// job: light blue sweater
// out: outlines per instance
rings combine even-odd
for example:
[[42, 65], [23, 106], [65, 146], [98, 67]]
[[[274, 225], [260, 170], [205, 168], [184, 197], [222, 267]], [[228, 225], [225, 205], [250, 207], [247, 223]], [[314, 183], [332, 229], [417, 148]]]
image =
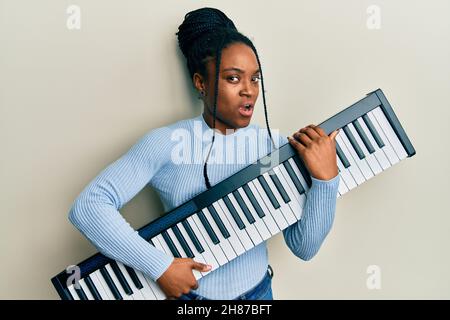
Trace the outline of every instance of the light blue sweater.
[[[167, 212], [206, 190], [203, 174], [203, 163], [211, 143], [212, 131], [201, 116], [180, 121], [168, 126], [155, 129], [147, 133], [125, 154], [106, 168], [93, 180], [86, 187], [76, 199], [69, 213], [69, 218], [73, 225], [92, 242], [101, 253], [147, 274], [153, 279], [158, 279], [170, 265], [173, 258], [155, 248], [137, 234], [118, 211], [148, 184], [157, 191]], [[285, 242], [294, 254], [305, 261], [311, 259], [318, 251], [333, 223], [339, 179], [339, 175], [330, 180], [324, 181], [312, 178], [312, 185], [308, 193], [301, 220], [283, 231]], [[252, 124], [227, 135], [216, 133], [216, 139], [208, 164], [208, 175], [212, 186], [225, 179], [270, 152], [270, 142], [266, 130]], [[267, 244], [264, 242], [199, 280], [199, 288], [193, 292], [211, 299], [232, 299], [254, 287], [264, 277], [268, 264]], [[277, 147], [287, 143], [287, 139], [274, 130], [273, 135]]]

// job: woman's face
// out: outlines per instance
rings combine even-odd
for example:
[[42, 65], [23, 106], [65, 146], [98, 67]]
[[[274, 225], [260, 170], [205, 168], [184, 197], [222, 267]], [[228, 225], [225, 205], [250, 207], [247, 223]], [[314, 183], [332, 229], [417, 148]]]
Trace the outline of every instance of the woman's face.
[[[221, 59], [219, 75], [219, 86], [216, 115], [216, 128], [220, 130], [223, 134], [226, 134], [226, 129], [236, 129], [245, 127], [249, 125], [253, 112], [254, 107], [259, 93], [259, 84], [260, 76], [259, 69], [256, 57], [252, 49], [247, 45], [240, 43], [235, 43], [223, 49]], [[210, 60], [207, 64], [208, 80], [202, 79], [200, 75], [194, 77], [194, 83], [199, 90], [204, 90], [206, 94], [203, 99], [204, 101], [204, 114], [206, 122], [212, 127], [213, 119], [215, 72], [216, 65], [215, 60]]]

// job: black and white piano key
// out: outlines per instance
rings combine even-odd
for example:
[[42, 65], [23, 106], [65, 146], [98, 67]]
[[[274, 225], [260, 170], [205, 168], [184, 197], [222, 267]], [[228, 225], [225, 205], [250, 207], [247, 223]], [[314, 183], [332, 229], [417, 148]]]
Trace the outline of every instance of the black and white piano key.
[[295, 193], [300, 195], [305, 193], [305, 190], [300, 181], [295, 173], [293, 167], [292, 169], [291, 165], [289, 161], [284, 161], [281, 167], [286, 171], [294, 185], [297, 191], [297, 192]]
[[269, 239], [272, 235], [265, 223], [261, 218], [259, 218], [256, 212], [245, 193], [243, 189], [241, 187], [237, 189], [238, 192], [240, 197], [244, 203], [246, 208], [250, 211], [251, 214], [254, 218], [254, 224], [256, 228], [261, 236], [263, 240], [265, 240]]
[[193, 244], [196, 250], [201, 253], [205, 250], [202, 246], [200, 242], [194, 232], [190, 224], [187, 219], [186, 219], [181, 222], [184, 228]]
[[217, 237], [219, 240], [219, 244], [223, 250], [228, 260], [230, 261], [235, 258], [236, 258], [237, 255], [235, 251], [230, 243], [228, 239], [227, 239], [223, 236], [214, 220], [211, 215], [210, 211], [206, 208], [205, 208], [201, 210], [204, 214], [204, 215], [210, 224]]
[[339, 143], [336, 140], [335, 146], [336, 144], [336, 150], [338, 158], [340, 159], [344, 167], [344, 168], [348, 168], [350, 165], [350, 163], [347, 158], [343, 152], [341, 147]]
[[154, 281], [147, 275], [137, 270], [135, 270], [137, 275], [143, 284], [146, 289], [148, 296], [151, 293], [147, 290], [151, 290], [154, 295], [156, 298], [156, 300], [163, 300], [167, 298], [166, 296], [157, 283]]
[[399, 162], [400, 160], [383, 131], [377, 120], [371, 110], [371, 112], [367, 113], [368, 118], [371, 120], [372, 124], [375, 128], [376, 131], [384, 142], [384, 146], [382, 149], [385, 153], [391, 165], [393, 165]]
[[261, 207], [258, 201], [252, 191], [249, 184], [244, 184], [242, 187], [242, 189], [245, 193], [256, 213], [259, 218], [263, 218], [265, 216], [265, 212], [264, 211]]
[[90, 295], [91, 295], [93, 300], [103, 300], [100, 294], [92, 280], [92, 279], [89, 275], [82, 279], [86, 285], [87, 289], [87, 290], [84, 291], [88, 291]]
[[111, 293], [113, 298], [116, 300], [123, 300], [124, 298], [121, 293], [119, 289], [118, 289], [110, 272], [113, 273], [112, 270], [111, 270], [107, 268], [108, 264], [107, 266], [100, 268], [100, 271], [102, 279], [105, 282]]
[[243, 221], [240, 217], [236, 210], [232, 204], [230, 200], [228, 195], [226, 195], [222, 200], [230, 213], [232, 217], [239, 229], [241, 229], [241, 230], [245, 228], [245, 225]]
[[86, 284], [84, 279], [80, 279], [79, 282], [79, 289], [76, 289], [76, 286], [75, 289], [75, 290], [81, 300], [94, 300], [94, 298], [89, 290], [89, 289]]
[[289, 158], [288, 161], [290, 165], [297, 177], [301, 183], [301, 184], [305, 190], [305, 194], [309, 191], [310, 187], [306, 179], [301, 172], [293, 158]]
[[245, 231], [248, 233], [249, 237], [253, 243], [254, 247], [255, 246], [259, 244], [264, 241], [263, 240], [257, 229], [254, 224], [251, 224], [245, 217], [245, 215], [236, 199], [235, 198], [233, 193], [229, 193], [228, 198], [229, 198], [231, 203], [240, 217], [245, 226]]
[[228, 262], [228, 260], [222, 248], [218, 243], [220, 242], [214, 243], [209, 236], [203, 224], [200, 220], [198, 215], [195, 214], [188, 218], [188, 219], [194, 231], [202, 245], [203, 246], [207, 245], [207, 246], [211, 251], [219, 264], [221, 266]]
[[[292, 174], [287, 171], [287, 165], [289, 165], [290, 167], [288, 160], [280, 165], [276, 168], [275, 167], [275, 172], [277, 170], [281, 173], [284, 178], [284, 179], [291, 188], [291, 192], [294, 197], [302, 208], [304, 207], [304, 204], [306, 200], [306, 196], [304, 193], [300, 193], [293, 179], [294, 176], [299, 183], [300, 183], [292, 169]], [[291, 198], [292, 200], [292, 195]]]
[[374, 123], [373, 125], [372, 121], [368, 115], [369, 114], [364, 114], [362, 117], [363, 123], [364, 123], [371, 134], [375, 141], [378, 146], [378, 148], [382, 149], [384, 146], [384, 142], [379, 134], [375, 128]]
[[220, 217], [214, 205], [211, 205], [207, 207], [207, 208], [213, 220], [221, 233], [225, 239], [228, 239], [230, 237], [230, 233], [229, 231]]
[[287, 172], [283, 172], [284, 167], [285, 166], [281, 165], [273, 169], [275, 173], [276, 173], [284, 187], [289, 196], [291, 200], [288, 204], [291, 208], [291, 209], [294, 214], [297, 221], [301, 218], [303, 210], [304, 200], [305, 196], [298, 194], [299, 198], [295, 195], [296, 189], [289, 176]]
[[361, 137], [356, 130], [353, 124], [354, 123], [351, 123], [347, 125], [347, 126], [353, 135], [356, 142], [360, 147], [360, 148], [363, 153], [368, 164], [374, 175], [376, 175], [382, 172], [383, 171], [378, 161], [375, 156], [374, 152], [375, 150], [371, 153], [369, 151], [366, 147], [365, 143], [362, 141]]
[[213, 243], [217, 245], [220, 241], [218, 236], [215, 232], [210, 223], [206, 217], [203, 211], [199, 211], [197, 214], [198, 217], [200, 222], [202, 223], [203, 227], [206, 231], [209, 238]]
[[241, 208], [241, 209], [244, 214], [246, 220], [251, 224], [255, 223], [255, 219], [244, 201], [241, 196], [239, 191], [238, 190], [234, 190], [231, 194], [227, 195], [229, 196], [233, 195], [238, 204], [236, 207], [237, 209], [237, 207]]
[[339, 133], [336, 137], [336, 140], [340, 145], [349, 162], [350, 162], [350, 166], [347, 169], [350, 173], [354, 179], [358, 186], [359, 185], [365, 182], [366, 180], [363, 175], [360, 168], [357, 165], [354, 159], [354, 158], [348, 150], [347, 147]]
[[[160, 289], [156, 283], [152, 281], [153, 282], [153, 286], [150, 285], [145, 278], [143, 274], [139, 271], [135, 270], [136, 275], [143, 287], [139, 289], [141, 293], [145, 300], [160, 300], [165, 299], [165, 296]], [[158, 287], [158, 289], [162, 296], [160, 297], [154, 293], [153, 288], [154, 287]]]
[[[345, 188], [340, 189], [340, 194], [344, 194], [357, 186], [357, 184], [353, 177], [348, 169], [349, 168], [344, 168], [343, 164], [339, 158], [337, 158], [337, 164], [339, 169], [340, 179], [344, 184]], [[340, 186], [342, 185], [340, 181]], [[347, 189], [346, 191], [344, 190]]]
[[101, 296], [103, 300], [115, 300], [115, 298], [113, 294], [103, 277], [100, 271], [101, 270], [96, 270], [96, 271], [90, 274], [92, 280]]
[[75, 285], [71, 285], [66, 288], [68, 289], [71, 296], [72, 296], [73, 300], [82, 300], [79, 296], [75, 289]]
[[379, 124], [382, 128], [386, 136], [396, 153], [400, 160], [406, 159], [408, 155], [399, 138], [392, 127], [389, 121], [386, 117], [382, 109], [381, 108], [377, 108], [371, 111], [373, 113]]
[[341, 130], [339, 134], [338, 135], [342, 140], [353, 158], [354, 161], [358, 167], [361, 171], [366, 181], [367, 180], [368, 180], [374, 176], [374, 174], [370, 168], [365, 157], [363, 159], [359, 158], [359, 157], [353, 146], [350, 142], [345, 132]]
[[[290, 225], [296, 222], [297, 220], [295, 213], [292, 210], [288, 203], [296, 200], [291, 200], [284, 187], [280, 184], [278, 189], [273, 181], [276, 180], [279, 182], [279, 178], [275, 172], [271, 169], [272, 173], [268, 172], [264, 173], [263, 175], [266, 180], [269, 187], [279, 203], [280, 203], [280, 210], [285, 218], [288, 224]], [[280, 189], [285, 193], [286, 201], [284, 197], [280, 194]]]
[[357, 142], [354, 136], [352, 131], [349, 129], [349, 125], [351, 124], [347, 124], [347, 125], [343, 127], [343, 136], [345, 133], [345, 135], [350, 143], [350, 147], [348, 144], [347, 146], [348, 148], [352, 147], [352, 148], [356, 153], [359, 159], [362, 160], [366, 157], [365, 156], [360, 146]]
[[279, 210], [280, 206], [278, 206], [278, 209], [275, 209], [261, 185], [259, 180], [255, 179], [248, 184], [252, 186], [253, 191], [258, 200], [258, 201], [266, 214], [266, 216], [271, 216], [277, 228], [271, 229], [272, 234], [277, 233], [282, 230], [286, 228], [288, 224], [281, 211]]
[[258, 176], [257, 180], [262, 187], [266, 195], [271, 203], [271, 208], [275, 209], [275, 210], [280, 208], [280, 205], [276, 198], [271, 191], [263, 175], [259, 176]]
[[132, 296], [134, 300], [145, 300], [145, 298], [142, 294], [141, 290], [136, 287], [129, 274], [127, 270], [124, 265], [120, 262], [116, 261], [117, 265], [122, 273], [126, 282], [128, 283], [128, 285], [133, 293], [130, 295]]
[[143, 286], [143, 285], [140, 281], [136, 274], [136, 273], [133, 268], [129, 267], [130, 266], [125, 266], [125, 268], [131, 279], [134, 285], [134, 286], [140, 290]]
[[172, 230], [174, 234], [178, 241], [181, 245], [188, 258], [194, 258], [194, 254], [193, 249], [195, 248], [191, 248], [187, 242], [186, 238], [182, 235], [178, 225], [176, 225], [172, 227]]
[[[371, 130], [367, 127], [366, 122], [361, 118], [360, 118], [356, 120], [356, 121], [359, 125], [361, 129], [365, 134], [367, 138], [370, 142], [375, 150], [374, 153], [382, 169], [385, 170], [392, 166], [391, 165], [385, 153], [382, 148], [383, 146], [384, 148], [384, 143], [383, 143], [381, 148], [376, 141], [373, 135]], [[363, 115], [365, 116], [370, 120], [367, 115]], [[377, 132], [377, 136], [379, 136]], [[375, 130], [374, 128], [373, 131]]]
[[161, 235], [168, 247], [170, 251], [175, 258], [181, 258], [182, 256], [180, 252], [174, 244], [172, 239], [171, 238], [168, 234], [168, 230], [166, 230], [162, 232]]
[[268, 172], [270, 177], [278, 192], [281, 196], [283, 200], [283, 202], [287, 204], [288, 203], [292, 200], [291, 199], [289, 195], [286, 191], [285, 188], [281, 182], [279, 177], [278, 176], [279, 173], [276, 173], [274, 170], [279, 167], [277, 166], [273, 168]]
[[132, 296], [134, 292], [132, 290], [130, 286], [126, 280], [124, 275], [120, 269], [117, 262], [115, 261], [113, 261], [109, 264], [114, 273], [114, 274], [119, 282], [119, 284], [125, 294], [129, 296]]
[[126, 292], [125, 291], [121, 284], [112, 267], [111, 268], [111, 264], [107, 264], [106, 266], [105, 264], [105, 269], [106, 269], [111, 279], [112, 280], [121, 296], [122, 296], [123, 300], [134, 300], [133, 297]]
[[[254, 197], [255, 201], [263, 212], [266, 211], [267, 213], [268, 214], [264, 213], [264, 216], [260, 219], [264, 222], [268, 229], [271, 234], [272, 235], [273, 235], [277, 234], [280, 230], [278, 226], [273, 218], [272, 214], [267, 210], [263, 210], [261, 207], [264, 203], [262, 199], [260, 198], [259, 193], [254, 186], [253, 182], [257, 181], [257, 179], [253, 180], [255, 181], [250, 181], [247, 185], [249, 190], [250, 190], [251, 195]], [[250, 204], [253, 208], [253, 211], [257, 209], [253, 206], [253, 202]], [[246, 194], [242, 197], [247, 196], [247, 192]]]
[[[249, 250], [254, 247], [253, 243], [248, 233], [245, 229], [245, 225], [239, 215], [237, 211], [232, 204], [228, 197], [221, 199], [217, 202], [221, 209], [223, 213], [228, 219], [229, 225], [233, 229], [235, 233], [242, 245], [244, 252]], [[242, 228], [237, 224], [236, 220], [241, 221], [243, 228]], [[225, 199], [228, 199], [229, 205], [225, 205]], [[230, 208], [236, 212], [233, 214], [231, 213]], [[236, 215], [237, 219], [234, 218]]]
[[[214, 266], [218, 267], [219, 266], [216, 260], [209, 250], [208, 249], [208, 253], [205, 253], [205, 250], [202, 251], [206, 254], [204, 255], [198, 251], [197, 251], [196, 247], [193, 243], [185, 228], [184, 229], [184, 224], [180, 223], [177, 225], [178, 229], [183, 237], [186, 241], [187, 245], [191, 248], [193, 254], [193, 258], [194, 260], [202, 263], [211, 265], [214, 269]], [[207, 271], [205, 272], [200, 272], [203, 276], [209, 273], [211, 271]]]
[[212, 206], [216, 211], [220, 220], [221, 220], [224, 226], [228, 231], [229, 235], [230, 235], [228, 239], [227, 239], [230, 243], [237, 255], [242, 255], [245, 251], [245, 249], [242, 243], [231, 224], [229, 220], [233, 218], [232, 217], [225, 213], [222, 208], [220, 204], [218, 202], [214, 202]]

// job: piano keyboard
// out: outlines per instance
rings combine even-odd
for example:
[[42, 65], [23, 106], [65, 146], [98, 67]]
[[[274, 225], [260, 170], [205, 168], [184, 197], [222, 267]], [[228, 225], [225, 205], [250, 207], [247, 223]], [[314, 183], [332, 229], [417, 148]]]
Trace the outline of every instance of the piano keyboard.
[[[262, 242], [277, 234], [300, 219], [311, 183], [311, 179], [305, 167], [293, 148], [288, 143], [213, 187], [140, 229], [139, 234], [158, 249], [173, 257], [187, 257], [212, 265], [213, 271]], [[337, 129], [342, 128], [336, 139], [336, 149], [340, 180], [338, 192], [339, 197], [402, 160], [415, 154], [413, 147], [382, 91], [378, 89], [356, 103], [319, 125], [328, 134]], [[142, 273], [98, 253], [77, 265], [80, 269], [80, 281], [73, 283], [71, 274], [63, 271], [51, 279], [54, 286], [62, 299], [71, 300], [159, 300], [167, 298], [156, 283]], [[207, 274], [194, 271], [195, 277], [199, 279]]]

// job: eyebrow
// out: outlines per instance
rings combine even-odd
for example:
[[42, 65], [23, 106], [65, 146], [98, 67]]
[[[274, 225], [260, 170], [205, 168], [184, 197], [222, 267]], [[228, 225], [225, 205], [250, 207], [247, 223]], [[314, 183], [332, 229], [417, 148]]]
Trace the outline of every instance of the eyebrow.
[[[235, 71], [240, 73], [244, 73], [244, 71], [243, 70], [236, 67], [233, 67], [229, 68], [223, 69], [224, 73], [226, 71]], [[253, 73], [257, 73], [260, 72], [260, 69], [258, 69]]]

